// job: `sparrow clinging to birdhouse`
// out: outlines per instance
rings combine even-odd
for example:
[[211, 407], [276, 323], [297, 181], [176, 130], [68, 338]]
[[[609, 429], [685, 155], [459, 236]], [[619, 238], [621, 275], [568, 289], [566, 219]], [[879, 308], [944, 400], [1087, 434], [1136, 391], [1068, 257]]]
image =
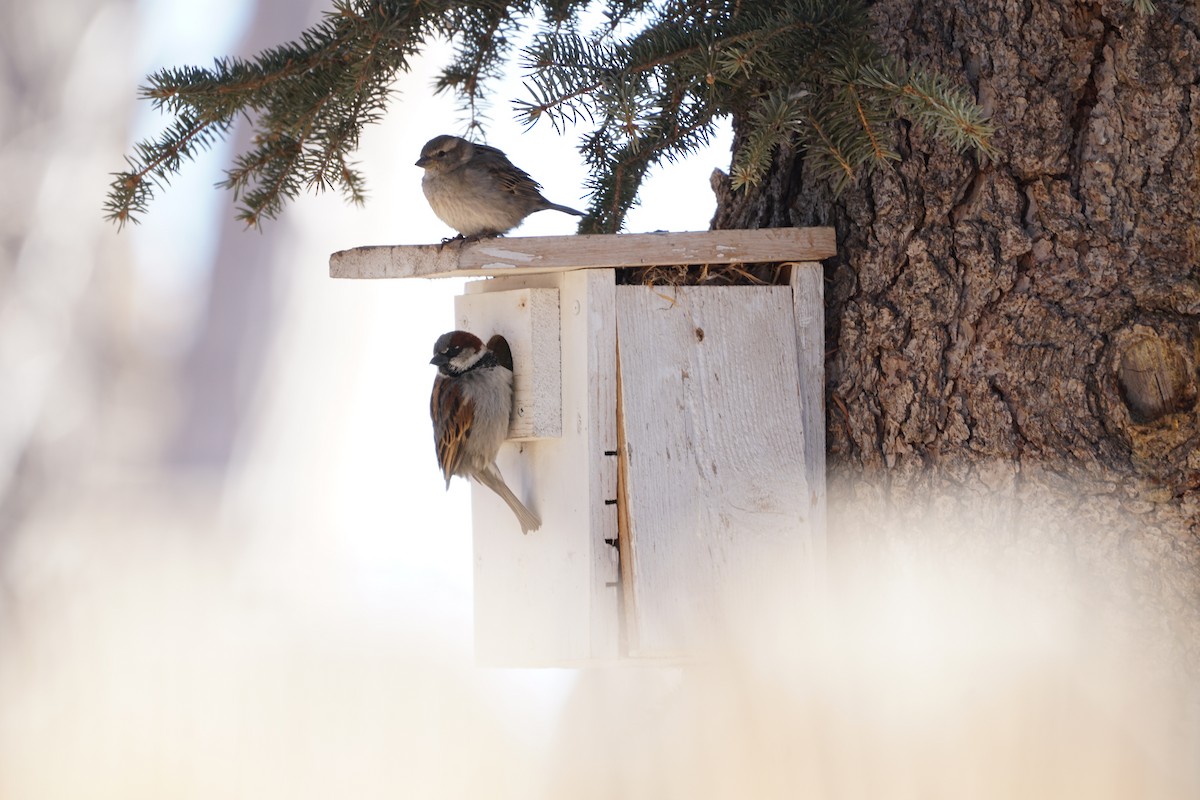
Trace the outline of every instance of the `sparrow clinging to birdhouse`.
[[513, 399], [513, 379], [511, 351], [503, 337], [494, 335], [487, 346], [476, 336], [466, 331], [456, 330], [442, 335], [436, 342], [431, 363], [439, 368], [433, 387], [430, 406], [437, 459], [448, 486], [452, 474], [476, 480], [491, 489], [507, 503], [516, 516], [523, 533], [538, 529], [541, 524], [540, 518], [526, 507], [506, 485], [494, 460], [507, 435]]

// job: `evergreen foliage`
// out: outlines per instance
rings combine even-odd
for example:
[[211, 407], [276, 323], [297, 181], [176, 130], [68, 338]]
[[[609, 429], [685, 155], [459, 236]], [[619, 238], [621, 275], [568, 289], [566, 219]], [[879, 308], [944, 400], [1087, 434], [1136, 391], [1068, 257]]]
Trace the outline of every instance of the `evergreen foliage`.
[[[891, 144], [897, 115], [914, 120], [955, 147], [987, 152], [992, 129], [968, 93], [950, 80], [885, 58], [873, 44], [864, 0], [504, 0], [335, 0], [333, 10], [298, 40], [261, 53], [252, 60], [218, 59], [211, 68], [170, 68], [151, 75], [141, 93], [175, 120], [159, 138], [136, 145], [126, 171], [115, 176], [105, 209], [121, 225], [145, 212], [153, 193], [202, 148], [225, 136], [242, 113], [255, 125], [251, 149], [237, 157], [223, 183], [240, 202], [239, 217], [252, 226], [274, 216], [303, 189], [338, 189], [357, 204], [364, 199], [364, 179], [351, 160], [363, 125], [380, 119], [392, 97], [390, 84], [432, 38], [453, 41], [456, 55], [437, 80], [436, 90], [456, 93], [471, 129], [480, 129], [488, 86], [512, 59], [516, 38], [532, 25], [536, 33], [520, 53], [529, 97], [516, 102], [518, 113], [529, 125], [546, 118], [560, 131], [567, 122], [591, 126], [579, 147], [590, 170], [591, 207], [580, 229], [593, 232], [618, 231], [650, 166], [683, 157], [708, 141], [718, 118], [733, 115], [746, 135], [733, 163], [734, 187], [752, 186], [763, 178], [778, 147], [804, 147], [807, 157], [840, 189], [862, 171], [898, 157]], [[604, 23], [585, 25], [585, 10], [603, 7]]]

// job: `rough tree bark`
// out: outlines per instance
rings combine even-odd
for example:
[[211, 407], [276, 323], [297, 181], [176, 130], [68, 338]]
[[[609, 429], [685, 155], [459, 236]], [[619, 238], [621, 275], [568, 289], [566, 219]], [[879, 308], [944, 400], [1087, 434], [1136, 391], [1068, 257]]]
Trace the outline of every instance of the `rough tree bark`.
[[1200, 8], [1191, 0], [1166, 0], [1148, 17], [1119, 0], [976, 0], [881, 0], [872, 9], [888, 51], [968, 80], [997, 126], [997, 156], [989, 163], [955, 154], [910, 124], [899, 125], [900, 161], [834, 198], [818, 188], [795, 154], [780, 153], [768, 183], [754, 193], [733, 193], [718, 175], [717, 228], [833, 224], [838, 232], [840, 256], [827, 264], [827, 422], [830, 457], [831, 549], [842, 536], [874, 543], [970, 511], [1012, 547], [1054, 547], [1103, 579], [1130, 587], [1180, 641], [1200, 642], [1200, 418], [1196, 404], [1200, 343]]

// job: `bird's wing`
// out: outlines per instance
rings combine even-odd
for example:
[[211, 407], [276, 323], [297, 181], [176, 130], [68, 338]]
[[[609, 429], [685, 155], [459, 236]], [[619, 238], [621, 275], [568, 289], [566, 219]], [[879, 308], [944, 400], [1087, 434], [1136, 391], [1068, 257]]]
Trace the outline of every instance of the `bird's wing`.
[[439, 374], [435, 380], [432, 393], [430, 410], [433, 423], [435, 448], [438, 462], [447, 483], [460, 466], [464, 444], [469, 435], [474, 416], [474, 405], [464, 395], [455, 380]]
[[489, 173], [503, 190], [515, 195], [531, 198], [544, 199], [540, 192], [541, 186], [529, 174], [512, 164], [502, 151], [486, 145], [475, 145], [478, 161]]

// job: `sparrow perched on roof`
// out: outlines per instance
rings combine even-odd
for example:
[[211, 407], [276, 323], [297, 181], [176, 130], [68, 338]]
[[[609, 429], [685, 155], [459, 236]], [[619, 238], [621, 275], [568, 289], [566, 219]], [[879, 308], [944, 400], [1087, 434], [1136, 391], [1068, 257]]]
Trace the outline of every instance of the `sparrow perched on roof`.
[[429, 140], [415, 164], [425, 170], [422, 185], [425, 196], [436, 215], [463, 237], [479, 237], [503, 234], [520, 224], [530, 214], [547, 209], [584, 217], [583, 212], [551, 202], [540, 193], [541, 186], [525, 172], [512, 164], [502, 151], [490, 146], [474, 143], [456, 136], [442, 135]]
[[513, 379], [511, 351], [504, 337], [494, 335], [486, 346], [475, 334], [457, 330], [442, 335], [436, 342], [431, 363], [439, 368], [433, 387], [430, 406], [437, 459], [448, 486], [452, 474], [473, 479], [493, 490], [506, 502], [515, 514], [524, 534], [541, 526], [540, 518], [526, 507], [507, 486], [494, 461], [500, 447], [507, 437], [513, 397]]

